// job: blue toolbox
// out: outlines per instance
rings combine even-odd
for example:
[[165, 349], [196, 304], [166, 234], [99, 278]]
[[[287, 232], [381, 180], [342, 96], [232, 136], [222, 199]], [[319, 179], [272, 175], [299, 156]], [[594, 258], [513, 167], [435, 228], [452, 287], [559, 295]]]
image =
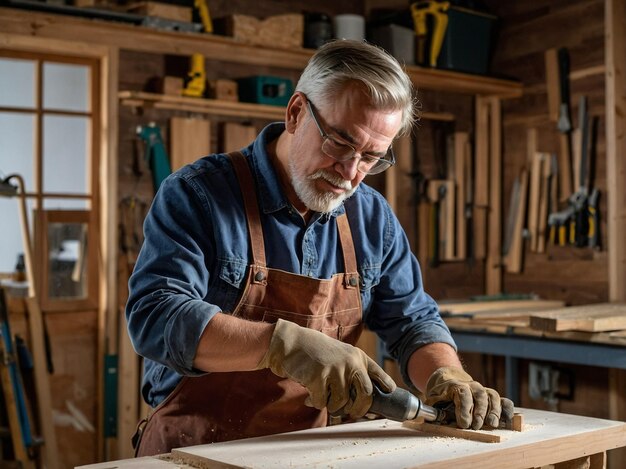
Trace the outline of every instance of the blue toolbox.
[[249, 77], [237, 79], [238, 87], [239, 100], [243, 102], [247, 102], [280, 106], [286, 106], [293, 92], [293, 85], [291, 79], [273, 76], [253, 76]]

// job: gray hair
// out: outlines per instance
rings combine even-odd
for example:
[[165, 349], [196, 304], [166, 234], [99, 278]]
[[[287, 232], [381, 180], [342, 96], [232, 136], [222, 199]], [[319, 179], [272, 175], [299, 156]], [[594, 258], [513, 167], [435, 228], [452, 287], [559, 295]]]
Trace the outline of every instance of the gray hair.
[[402, 110], [403, 115], [400, 135], [409, 132], [417, 117], [417, 107], [414, 99], [412, 82], [398, 61], [380, 47], [361, 41], [343, 39], [330, 42], [320, 47], [309, 61], [296, 86], [296, 91], [302, 92], [315, 103], [330, 101], [351, 82], [360, 82], [369, 94], [373, 106], [378, 109], [393, 110]]

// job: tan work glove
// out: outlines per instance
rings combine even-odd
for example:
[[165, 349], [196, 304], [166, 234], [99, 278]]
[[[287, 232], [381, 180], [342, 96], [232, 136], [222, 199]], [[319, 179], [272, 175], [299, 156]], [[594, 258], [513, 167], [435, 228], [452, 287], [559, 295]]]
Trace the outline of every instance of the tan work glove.
[[438, 403], [449, 401], [453, 402], [455, 406], [455, 414], [458, 427], [463, 428], [481, 429], [484, 423], [491, 427], [498, 427], [500, 418], [508, 421], [512, 419], [514, 410], [513, 402], [506, 398], [501, 398], [495, 390], [484, 387], [462, 369], [458, 367], [441, 367], [432, 374], [427, 382], [426, 393], [426, 404], [431, 405]]
[[293, 380], [303, 385], [310, 392], [304, 404], [319, 409], [326, 407], [331, 414], [340, 410], [354, 418], [361, 418], [371, 408], [373, 387], [371, 379], [375, 380], [385, 392], [392, 392], [396, 386], [395, 382], [383, 371], [381, 367], [358, 348], [329, 337], [318, 331], [302, 327], [294, 323], [279, 319], [274, 330], [267, 353], [259, 363], [257, 369], [269, 368], [276, 375]]

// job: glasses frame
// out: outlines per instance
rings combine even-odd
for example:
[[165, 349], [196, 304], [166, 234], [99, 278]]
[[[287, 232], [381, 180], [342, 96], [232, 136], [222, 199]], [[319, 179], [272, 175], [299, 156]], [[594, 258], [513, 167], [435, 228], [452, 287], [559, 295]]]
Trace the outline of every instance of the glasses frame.
[[[336, 161], [343, 162], [348, 161], [354, 158], [358, 158], [357, 170], [362, 173], [370, 175], [382, 173], [394, 165], [395, 165], [396, 161], [392, 146], [388, 148], [387, 153], [384, 157], [378, 158], [378, 161], [373, 165], [371, 169], [367, 171], [363, 171], [360, 166], [363, 157], [350, 143], [339, 142], [334, 138], [323, 130], [316, 114], [315, 107], [311, 101], [306, 96], [307, 106], [310, 112], [323, 140], [321, 148], [324, 155]], [[352, 149], [352, 154], [349, 158], [339, 159], [327, 153], [323, 148], [327, 140], [331, 140], [338, 145], [342, 145]], [[388, 155], [391, 159], [386, 159]], [[371, 158], [375, 158], [377, 157], [369, 156]], [[386, 163], [386, 166], [380, 163]], [[359, 153], [358, 157], [355, 154]]]

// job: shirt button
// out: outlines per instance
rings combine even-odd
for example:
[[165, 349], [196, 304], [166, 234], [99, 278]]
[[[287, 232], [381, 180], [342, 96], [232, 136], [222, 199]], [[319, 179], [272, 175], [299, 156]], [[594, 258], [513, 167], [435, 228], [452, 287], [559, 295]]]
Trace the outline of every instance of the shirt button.
[[308, 274], [309, 277], [313, 277], [313, 271], [309, 271]]

